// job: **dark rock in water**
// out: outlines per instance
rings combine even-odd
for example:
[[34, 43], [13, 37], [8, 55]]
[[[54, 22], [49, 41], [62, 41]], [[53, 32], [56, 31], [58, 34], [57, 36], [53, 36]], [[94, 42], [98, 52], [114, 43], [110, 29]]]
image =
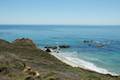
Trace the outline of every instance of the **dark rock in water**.
[[60, 45], [56, 46], [46, 46], [45, 48], [55, 49], [60, 48], [70, 48], [70, 46], [68, 45]]
[[70, 48], [70, 46], [68, 45], [59, 45], [59, 48]]
[[49, 49], [51, 48], [48, 48], [44, 51], [49, 52], [53, 52]]
[[84, 40], [83, 43], [89, 43], [89, 41], [88, 40]]
[[52, 52], [52, 50], [54, 50], [58, 53], [60, 52], [58, 51], [62, 48], [69, 48], [71, 46], [67, 45], [60, 45], [56, 46], [47, 46], [43, 47], [47, 50], [44, 51], [48, 52]]
[[15, 39], [17, 40], [13, 41], [13, 44], [22, 48], [32, 48], [30, 49], [34, 48], [38, 48], [36, 46], [31, 39], [25, 38], [21, 38], [23, 39]]
[[89, 40], [83, 40], [83, 43], [89, 45], [87, 46], [91, 47], [93, 46], [97, 48], [101, 48], [105, 47], [105, 44], [102, 43], [97, 41]]
[[93, 42], [93, 40], [83, 40], [83, 43], [88, 44], [94, 43]]
[[45, 48], [50, 49], [57, 49], [57, 46], [45, 46]]

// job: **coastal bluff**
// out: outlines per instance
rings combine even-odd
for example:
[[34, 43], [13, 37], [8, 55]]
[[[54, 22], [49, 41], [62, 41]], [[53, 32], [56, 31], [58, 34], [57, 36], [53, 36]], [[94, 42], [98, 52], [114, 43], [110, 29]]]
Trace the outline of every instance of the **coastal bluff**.
[[91, 71], [79, 68], [76, 67], [76, 68], [70, 66], [62, 62], [53, 56], [46, 52], [38, 48], [37, 47], [35, 43], [30, 39], [26, 38], [22, 38], [20, 39], [16, 39], [16, 40], [11, 42], [1, 39], [0, 40], [0, 80], [120, 80], [120, 76], [113, 76], [109, 74], [103, 75], [105, 74], [101, 74]]
[[25, 38], [20, 38], [22, 39], [17, 39], [11, 43], [14, 43], [12, 44], [19, 46], [20, 47], [33, 49], [38, 48], [36, 46], [31, 39]]

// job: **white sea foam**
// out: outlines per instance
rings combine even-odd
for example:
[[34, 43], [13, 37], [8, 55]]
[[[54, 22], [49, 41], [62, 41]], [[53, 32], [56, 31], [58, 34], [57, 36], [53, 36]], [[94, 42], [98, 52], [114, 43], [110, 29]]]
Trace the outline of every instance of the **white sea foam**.
[[[78, 67], [89, 70], [97, 72], [103, 74], [110, 74], [114, 76], [117, 76], [118, 74], [113, 73], [107, 70], [108, 69], [101, 68], [95, 65], [94, 63], [86, 61], [76, 57], [71, 56], [67, 55], [69, 56], [66, 55], [67, 53], [57, 53], [51, 52], [53, 53], [49, 53], [54, 56], [63, 62], [73, 67]], [[70, 53], [68, 53], [68, 54], [69, 54]]]

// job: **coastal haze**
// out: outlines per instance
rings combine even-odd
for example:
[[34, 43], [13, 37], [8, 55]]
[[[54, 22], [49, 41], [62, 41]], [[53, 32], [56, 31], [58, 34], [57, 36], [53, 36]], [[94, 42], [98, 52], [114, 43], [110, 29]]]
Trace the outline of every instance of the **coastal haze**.
[[72, 26], [68, 25], [66, 26], [62, 25], [56, 26], [58, 25], [1, 25], [0, 28], [0, 38], [3, 39], [10, 41], [12, 41], [16, 39], [17, 38], [21, 38], [25, 37], [26, 38], [30, 38], [36, 43], [39, 48], [43, 48], [46, 46], [66, 45], [68, 45], [71, 47], [67, 49], [61, 49], [59, 54], [53, 54], [61, 60], [75, 67], [78, 66], [87, 69], [95, 71], [101, 73], [106, 74], [119, 75], [120, 73], [120, 63], [119, 65], [120, 59], [120, 36], [119, 34], [120, 30], [120, 26], [79, 26]]

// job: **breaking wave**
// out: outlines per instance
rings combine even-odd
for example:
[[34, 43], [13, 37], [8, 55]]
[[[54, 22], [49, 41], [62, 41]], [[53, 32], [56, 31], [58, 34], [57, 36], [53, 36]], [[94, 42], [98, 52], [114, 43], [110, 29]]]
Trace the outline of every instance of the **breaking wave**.
[[74, 57], [70, 55], [69, 56], [65, 54], [70, 54], [68, 53], [62, 53], [64, 52], [59, 53], [51, 52], [53, 53], [49, 53], [54, 56], [63, 62], [73, 67], [78, 67], [89, 70], [97, 72], [103, 74], [109, 74], [115, 76], [119, 75], [115, 73], [113, 73], [111, 72], [106, 69], [96, 66], [94, 63], [87, 61], [84, 60], [76, 57]]

